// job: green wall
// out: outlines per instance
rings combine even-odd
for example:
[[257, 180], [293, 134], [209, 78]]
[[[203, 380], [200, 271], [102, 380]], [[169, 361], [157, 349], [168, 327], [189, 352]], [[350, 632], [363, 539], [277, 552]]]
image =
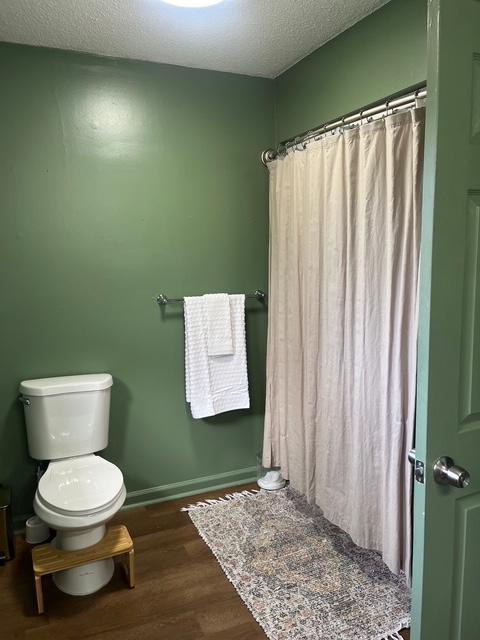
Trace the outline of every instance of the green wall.
[[277, 143], [330, 120], [425, 80], [426, 76], [426, 36], [427, 0], [391, 0], [389, 3], [307, 57], [280, 76], [276, 82], [276, 137]]
[[34, 466], [28, 457], [22, 411], [16, 399], [18, 382], [28, 378], [106, 371], [114, 376], [111, 411], [110, 444], [104, 455], [121, 467], [133, 501], [155, 499], [221, 484], [226, 485], [251, 477], [262, 431], [266, 312], [257, 301], [248, 301], [247, 326], [252, 409], [194, 422], [184, 401], [183, 315], [181, 307], [168, 307], [163, 315], [151, 297], [161, 291], [173, 297], [215, 291], [244, 292], [266, 287], [266, 173], [258, 159], [261, 150], [273, 144], [273, 81], [13, 45], [0, 44], [0, 301], [1, 360], [0, 371], [0, 481], [13, 486], [16, 514], [30, 511], [34, 484]]

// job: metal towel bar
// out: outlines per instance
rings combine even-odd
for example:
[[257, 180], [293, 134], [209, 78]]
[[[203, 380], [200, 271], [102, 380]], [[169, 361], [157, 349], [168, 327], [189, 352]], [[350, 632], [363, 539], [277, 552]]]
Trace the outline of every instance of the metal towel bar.
[[[165, 294], [161, 293], [153, 298], [159, 305], [164, 305], [178, 303], [183, 303], [185, 298], [168, 298]], [[253, 294], [246, 294], [246, 298], [251, 299], [255, 299], [259, 301], [264, 301], [266, 297], [265, 292], [257, 289]]]

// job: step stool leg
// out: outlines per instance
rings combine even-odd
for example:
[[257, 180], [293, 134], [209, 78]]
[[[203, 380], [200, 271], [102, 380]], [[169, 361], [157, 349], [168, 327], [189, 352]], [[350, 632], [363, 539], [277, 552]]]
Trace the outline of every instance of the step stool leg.
[[134, 589], [135, 585], [135, 572], [134, 553], [134, 549], [132, 548], [128, 553], [128, 571], [129, 587]]
[[38, 614], [44, 613], [44, 605], [42, 585], [41, 576], [35, 574], [35, 587], [37, 604]]

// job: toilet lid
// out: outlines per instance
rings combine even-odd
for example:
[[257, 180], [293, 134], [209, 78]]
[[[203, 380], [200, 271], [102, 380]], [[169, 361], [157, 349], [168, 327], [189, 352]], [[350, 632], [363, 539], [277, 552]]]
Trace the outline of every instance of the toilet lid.
[[118, 467], [99, 456], [94, 454], [50, 462], [48, 468], [39, 481], [38, 490], [41, 498], [55, 508], [63, 511], [75, 513], [95, 510], [103, 507], [116, 498], [123, 486], [123, 475]]

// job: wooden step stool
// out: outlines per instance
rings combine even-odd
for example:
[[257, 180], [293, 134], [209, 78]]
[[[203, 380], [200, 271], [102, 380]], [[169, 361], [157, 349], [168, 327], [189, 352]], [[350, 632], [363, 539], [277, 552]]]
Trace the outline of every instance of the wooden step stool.
[[45, 575], [72, 568], [84, 564], [117, 556], [122, 556], [122, 563], [131, 589], [135, 586], [134, 553], [133, 542], [125, 525], [116, 525], [108, 528], [104, 537], [97, 543], [87, 548], [73, 551], [60, 550], [49, 544], [42, 544], [32, 549], [32, 558], [38, 613], [42, 614], [44, 610], [42, 583], [41, 578]]

